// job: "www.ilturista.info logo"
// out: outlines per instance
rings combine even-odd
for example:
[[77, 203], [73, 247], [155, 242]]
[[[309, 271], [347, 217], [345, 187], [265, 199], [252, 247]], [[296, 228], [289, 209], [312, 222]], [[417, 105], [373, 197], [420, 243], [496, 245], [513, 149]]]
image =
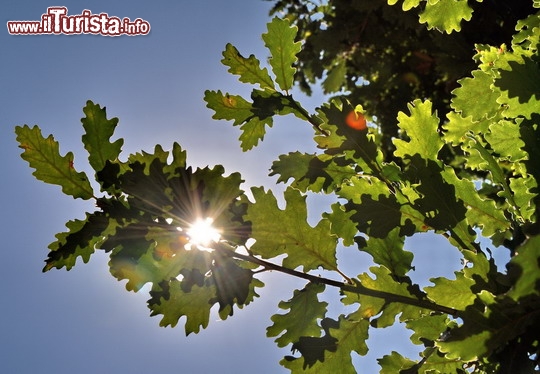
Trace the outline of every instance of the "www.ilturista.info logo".
[[149, 22], [138, 18], [133, 21], [126, 17], [122, 19], [114, 16], [109, 17], [107, 13], [92, 14], [90, 10], [83, 10], [81, 14], [77, 15], [67, 15], [68, 9], [65, 7], [56, 6], [47, 8], [47, 13], [43, 14], [40, 21], [8, 21], [7, 26], [9, 34], [16, 35], [36, 35], [51, 34], [55, 35], [64, 34], [70, 35], [83, 34], [92, 34], [110, 36], [131, 35], [129, 36], [142, 35], [147, 35], [150, 31], [150, 26]]

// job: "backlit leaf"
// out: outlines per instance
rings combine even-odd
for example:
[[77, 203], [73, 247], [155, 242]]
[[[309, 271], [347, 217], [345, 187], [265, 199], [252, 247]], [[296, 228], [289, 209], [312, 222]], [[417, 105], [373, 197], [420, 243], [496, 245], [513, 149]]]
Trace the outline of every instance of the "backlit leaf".
[[291, 343], [296, 343], [301, 336], [321, 337], [321, 328], [316, 321], [325, 317], [328, 303], [320, 301], [317, 295], [324, 291], [325, 286], [321, 284], [309, 283], [301, 290], [295, 290], [293, 296], [289, 301], [280, 301], [279, 308], [286, 310], [290, 310], [285, 314], [276, 314], [271, 317], [273, 325], [267, 328], [267, 336], [272, 337], [278, 336], [276, 342], [279, 347], [284, 347]]
[[93, 191], [87, 176], [84, 172], [77, 172], [74, 168], [74, 157], [72, 152], [68, 152], [65, 156], [61, 156], [59, 152], [59, 144], [54, 139], [52, 135], [46, 138], [42, 137], [41, 130], [36, 126], [32, 128], [26, 125], [16, 127], [17, 140], [20, 148], [24, 150], [21, 157], [28, 162], [31, 168], [36, 170], [32, 173], [37, 179], [47, 183], [59, 185], [64, 193], [75, 198], [80, 198], [87, 200], [93, 197]]
[[497, 89], [492, 88], [493, 80], [491, 75], [480, 70], [476, 70], [472, 72], [472, 77], [463, 78], [457, 82], [462, 86], [452, 91], [455, 96], [452, 100], [451, 107], [457, 112], [461, 113], [463, 117], [467, 117], [471, 116], [473, 121], [478, 121], [487, 118], [491, 118], [495, 116], [500, 109], [500, 105], [496, 103], [500, 94]]
[[344, 185], [338, 193], [339, 196], [348, 200], [345, 206], [346, 210], [354, 212], [351, 218], [357, 225], [357, 230], [377, 238], [384, 238], [396, 227], [401, 226], [402, 215], [400, 210], [401, 206], [394, 195], [389, 191], [388, 186], [376, 179], [365, 178], [361, 177], [352, 178], [347, 185]]
[[266, 68], [261, 68], [259, 60], [253, 55], [251, 55], [247, 58], [243, 57], [237, 49], [232, 44], [228, 43], [224, 52], [223, 53], [223, 58], [221, 62], [225, 65], [229, 67], [228, 71], [232, 74], [238, 75], [240, 81], [246, 83], [257, 84], [264, 89], [274, 89], [274, 83], [271, 77], [270, 77]]
[[465, 118], [455, 112], [450, 112], [446, 115], [448, 120], [444, 125], [445, 132], [443, 138], [446, 142], [454, 145], [458, 145], [462, 147], [466, 147], [466, 136], [475, 133], [487, 133], [490, 123], [491, 125], [493, 121], [485, 119], [473, 121], [473, 117], [469, 116]]
[[413, 367], [416, 363], [416, 362], [404, 357], [398, 353], [393, 350], [390, 355], [386, 355], [381, 358], [377, 360], [381, 368], [380, 374], [391, 374], [400, 373], [405, 370]]
[[214, 260], [209, 274], [207, 283], [216, 287], [216, 296], [208, 301], [211, 303], [219, 303], [219, 315], [223, 320], [233, 315], [233, 308], [236, 304], [240, 309], [251, 303], [259, 295], [255, 292], [255, 288], [263, 287], [264, 283], [253, 277], [254, 272], [239, 265], [241, 263], [229, 257], [222, 256], [218, 251], [212, 260]]
[[427, 314], [417, 319], [413, 319], [406, 321], [406, 327], [414, 332], [411, 337], [411, 341], [416, 344], [424, 344], [426, 340], [437, 341], [445, 331], [449, 323], [448, 316], [443, 314]]
[[341, 161], [337, 158], [326, 155], [315, 155], [296, 152], [292, 152], [285, 155], [280, 155], [279, 160], [275, 161], [272, 165], [270, 176], [279, 175], [278, 182], [288, 182], [292, 177], [293, 179], [291, 186], [298, 189], [303, 192], [309, 191], [318, 192], [328, 192], [332, 191], [344, 181], [357, 174], [351, 165], [341, 165], [335, 163]]
[[277, 114], [283, 115], [295, 112], [289, 105], [289, 100], [285, 97], [277, 93], [271, 93], [264, 91], [253, 90], [251, 98], [254, 99], [252, 103], [247, 101], [240, 96], [224, 94], [220, 91], [206, 91], [204, 100], [207, 102], [207, 107], [215, 111], [215, 113], [212, 118], [217, 119], [232, 120], [234, 126], [240, 126], [242, 133], [240, 136], [241, 146], [244, 151], [250, 150], [257, 145], [259, 141], [263, 140], [266, 130], [266, 126], [271, 127], [273, 124], [273, 116]]
[[323, 324], [326, 334], [320, 338], [306, 338], [302, 340], [294, 347], [299, 350], [303, 356], [300, 358], [287, 357], [280, 363], [295, 373], [345, 373], [349, 374], [357, 373], [352, 363], [351, 352], [354, 351], [363, 355], [368, 351], [365, 342], [368, 336], [367, 332], [370, 322], [366, 319], [357, 319], [340, 316], [339, 320], [335, 321], [327, 319], [323, 320]]
[[423, 102], [417, 100], [408, 106], [410, 113], [410, 117], [401, 111], [398, 115], [399, 127], [404, 131], [410, 140], [406, 141], [398, 139], [393, 140], [396, 147], [395, 155], [404, 158], [417, 154], [426, 159], [436, 159], [439, 151], [443, 144], [438, 132], [439, 120], [432, 112], [432, 105], [429, 101]]
[[201, 327], [206, 328], [209, 322], [210, 312], [212, 305], [209, 300], [216, 296], [215, 286], [202, 285], [204, 286], [193, 285], [189, 291], [182, 290], [182, 283], [174, 278], [170, 282], [164, 283], [154, 287], [150, 294], [153, 297], [148, 301], [148, 305], [151, 311], [151, 316], [155, 316], [160, 314], [163, 316], [160, 322], [160, 326], [169, 326], [173, 327], [177, 325], [179, 320], [182, 316], [186, 316], [185, 329], [186, 335], [199, 332]]
[[262, 35], [265, 45], [269, 49], [271, 56], [269, 62], [276, 77], [276, 82], [282, 90], [287, 91], [291, 89], [294, 81], [294, 74], [296, 70], [293, 66], [297, 59], [296, 54], [300, 52], [301, 48], [300, 42], [295, 42], [297, 27], [291, 26], [289, 22], [275, 17], [271, 22], [267, 24], [268, 32]]
[[456, 278], [457, 279], [451, 280], [441, 277], [430, 280], [435, 284], [425, 288], [428, 298], [441, 305], [449, 306], [455, 309], [462, 310], [473, 303], [476, 297], [475, 293], [470, 289], [477, 283], [472, 279], [468, 278], [461, 272], [455, 272]]
[[[289, 179], [293, 178], [294, 182], [293, 186], [298, 187], [301, 191], [305, 192], [310, 184], [316, 183], [319, 178], [324, 179], [324, 165], [321, 165], [321, 169], [314, 172], [310, 172], [310, 166], [316, 158], [315, 155], [297, 152], [292, 152], [286, 155], [280, 155], [278, 160], [273, 162], [270, 176], [279, 175], [277, 182], [287, 183]], [[305, 180], [309, 173], [314, 176], [306, 180]], [[316, 175], [321, 172], [320, 176]], [[305, 181], [305, 184], [300, 182]]]
[[540, 65], [530, 57], [524, 57], [523, 62], [509, 61], [509, 70], [500, 70], [500, 78], [496, 79], [494, 83], [501, 91], [501, 95], [497, 102], [506, 106], [505, 115], [509, 117], [515, 117], [522, 116], [530, 119], [533, 113], [538, 113], [538, 102], [540, 99]]
[[[358, 313], [365, 313], [371, 308], [374, 315], [378, 315], [382, 310], [382, 314], [372, 321], [372, 325], [382, 328], [392, 325], [396, 320], [396, 316], [401, 314], [400, 318], [401, 322], [410, 319], [415, 319], [426, 313], [425, 310], [419, 307], [398, 302], [394, 302], [380, 298], [371, 297], [367, 300], [361, 296], [360, 301], [361, 307]], [[395, 277], [385, 266], [370, 267], [370, 272], [376, 276], [373, 278], [367, 273], [363, 273], [358, 276], [361, 285], [371, 290], [388, 292], [394, 295], [417, 299], [417, 296], [411, 293], [412, 289], [409, 288], [407, 282], [398, 281]]]
[[404, 0], [403, 2], [402, 9], [405, 11], [407, 11], [413, 8], [414, 7], [416, 7], [420, 4], [420, 0]]
[[489, 127], [489, 132], [484, 135], [486, 139], [495, 153], [499, 154], [499, 157], [513, 161], [518, 161], [524, 159], [527, 155], [523, 148], [526, 144], [520, 139], [521, 135], [519, 123], [514, 123], [510, 121], [500, 121], [493, 124]]
[[495, 204], [493, 200], [482, 198], [475, 187], [473, 182], [467, 179], [459, 179], [456, 175], [454, 170], [446, 166], [442, 175], [445, 181], [454, 187], [456, 196], [467, 205], [467, 209], [466, 216], [469, 222], [482, 228], [482, 232], [485, 237], [491, 237], [495, 234], [504, 232], [510, 228], [510, 223], [505, 215], [503, 210], [499, 209]]
[[518, 178], [511, 178], [509, 181], [509, 186], [513, 193], [513, 201], [518, 209], [521, 219], [530, 220], [532, 216], [536, 211], [535, 197], [539, 194], [536, 192], [538, 187], [536, 179], [529, 175]]
[[220, 91], [214, 91], [206, 90], [204, 98], [207, 104], [206, 106], [214, 111], [216, 113], [211, 118], [218, 120], [232, 120], [234, 126], [240, 125], [253, 116], [251, 103], [240, 96], [236, 95], [224, 94]]
[[65, 267], [68, 271], [74, 266], [79, 256], [85, 263], [89, 261], [91, 254], [95, 252], [95, 247], [115, 226], [111, 219], [101, 212], [96, 212], [92, 214], [86, 213], [86, 220], [73, 220], [66, 223], [66, 227], [70, 230], [68, 232], [62, 233], [56, 235], [57, 240], [49, 245], [50, 251], [43, 271], [47, 271], [53, 268], [60, 268]]
[[517, 301], [521, 298], [525, 298], [531, 295], [540, 295], [540, 236], [534, 236], [525, 242], [522, 246], [518, 248], [517, 253], [511, 260], [509, 265], [512, 275], [516, 274], [517, 278], [512, 288], [507, 294], [508, 296]]
[[338, 203], [336, 203], [331, 205], [332, 212], [328, 213], [323, 213], [323, 217], [327, 219], [331, 222], [331, 229], [332, 233], [336, 235], [343, 240], [343, 245], [348, 246], [352, 246], [354, 243], [354, 239], [358, 231], [356, 225], [350, 217], [355, 213], [352, 211], [346, 211], [345, 207]]
[[298, 191], [288, 188], [284, 194], [286, 205], [284, 210], [279, 209], [276, 199], [271, 192], [265, 192], [260, 188], [251, 188], [256, 203], [249, 204], [245, 220], [251, 222], [252, 228], [252, 236], [256, 241], [250, 249], [253, 253], [266, 258], [272, 258], [283, 255], [287, 255], [283, 261], [283, 266], [293, 269], [301, 266], [306, 272], [321, 267], [328, 270], [337, 270], [336, 250], [337, 238], [331, 234], [329, 220], [323, 219], [313, 228], [307, 222], [307, 212], [305, 198]]
[[86, 105], [83, 109], [86, 116], [81, 121], [86, 132], [82, 137], [82, 141], [89, 154], [89, 163], [95, 171], [99, 171], [103, 169], [107, 160], [113, 161], [117, 159], [120, 153], [123, 143], [123, 139], [119, 139], [111, 144], [110, 138], [113, 134], [118, 122], [118, 118], [107, 119], [106, 113], [106, 109], [99, 106], [91, 101], [87, 101]]
[[366, 246], [360, 246], [360, 250], [370, 254], [373, 258], [374, 262], [384, 266], [397, 276], [404, 276], [412, 267], [413, 253], [403, 250], [404, 239], [405, 238], [399, 235], [399, 229], [394, 229], [384, 238], [379, 238], [373, 237], [368, 239]]
[[339, 91], [343, 85], [345, 79], [346, 69], [346, 65], [345, 60], [341, 60], [339, 63], [330, 70], [327, 77], [323, 83], [323, 88], [325, 93], [331, 93]]
[[436, 1], [427, 1], [426, 6], [419, 19], [421, 23], [427, 23], [429, 29], [435, 28], [441, 31], [448, 33], [461, 30], [461, 23], [463, 19], [467, 21], [471, 20], [473, 9], [468, 5], [467, 0], [440, 0]]

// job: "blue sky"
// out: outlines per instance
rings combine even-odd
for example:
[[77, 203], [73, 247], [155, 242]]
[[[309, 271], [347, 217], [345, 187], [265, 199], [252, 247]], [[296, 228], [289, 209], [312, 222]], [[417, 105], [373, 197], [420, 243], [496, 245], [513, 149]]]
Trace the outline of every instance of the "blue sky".
[[[57, 270], [41, 273], [48, 245], [68, 220], [82, 217], [91, 204], [65, 196], [57, 186], [46, 185], [34, 179], [15, 142], [14, 125], [40, 125], [44, 135], [54, 134], [61, 146], [61, 152], [75, 151], [75, 168], [88, 171], [85, 152], [81, 145], [83, 107], [88, 99], [107, 107], [108, 117], [120, 117], [116, 135], [125, 139], [124, 152], [151, 151], [156, 143], [167, 147], [177, 140], [188, 152], [188, 163], [197, 166], [223, 164], [228, 172], [240, 171], [249, 186], [275, 184], [275, 179], [267, 177], [270, 164], [280, 154], [296, 150], [313, 151], [311, 127], [293, 118], [278, 121], [261, 146], [252, 152], [242, 153], [238, 141], [239, 132], [228, 123], [214, 121], [202, 98], [205, 88], [247, 94], [250, 88], [239, 84], [220, 63], [225, 44], [231, 41], [245, 56], [254, 52], [262, 61], [268, 56], [260, 36], [265, 31], [271, 2], [247, 0], [166, 1], [158, 2], [64, 1], [60, 3], [11, 0], [3, 3], [1, 24], [14, 20], [39, 20], [48, 6], [65, 5], [70, 14], [79, 14], [85, 9], [118, 17], [141, 18], [152, 24], [150, 35], [112, 37], [85, 35], [11, 36], [5, 27], [0, 33], [2, 56], [0, 60], [0, 148], [2, 184], [2, 269], [0, 276], [3, 291], [0, 312], [0, 365], [5, 373], [236, 373], [274, 373], [287, 372], [277, 364], [289, 349], [279, 349], [265, 334], [271, 315], [279, 312], [278, 301], [292, 296], [293, 288], [302, 286], [302, 282], [276, 274], [266, 276], [260, 299], [225, 321], [212, 320], [208, 329], [186, 338], [181, 324], [175, 329], [158, 327], [159, 317], [150, 318], [146, 303], [149, 295], [128, 293], [108, 272], [106, 255], [95, 254], [88, 265], [78, 264], [72, 271]], [[393, 349], [410, 353], [408, 335], [400, 330], [385, 329], [374, 334], [373, 353], [356, 361], [368, 373], [379, 371], [374, 358]], [[428, 270], [422, 277], [451, 273], [452, 267], [459, 268], [458, 256], [433, 257]], [[446, 245], [426, 237], [410, 244], [419, 254]], [[346, 270], [353, 276], [365, 270], [366, 265], [355, 260], [346, 262]], [[328, 198], [313, 198], [314, 210], [324, 210]], [[320, 104], [321, 96], [304, 100], [308, 107]], [[339, 305], [333, 312], [340, 313]]]

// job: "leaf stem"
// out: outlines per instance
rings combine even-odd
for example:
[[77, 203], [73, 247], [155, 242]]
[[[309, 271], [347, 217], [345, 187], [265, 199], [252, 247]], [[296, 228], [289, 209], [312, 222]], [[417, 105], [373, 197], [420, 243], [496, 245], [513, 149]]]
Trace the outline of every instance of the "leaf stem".
[[326, 131], [320, 127], [320, 123], [313, 118], [307, 111], [307, 110], [303, 108], [300, 104], [293, 99], [292, 96], [287, 94], [285, 97], [289, 102], [291, 107], [304, 117], [306, 121], [310, 123], [313, 127], [323, 135], [325, 136], [329, 136], [330, 134]]

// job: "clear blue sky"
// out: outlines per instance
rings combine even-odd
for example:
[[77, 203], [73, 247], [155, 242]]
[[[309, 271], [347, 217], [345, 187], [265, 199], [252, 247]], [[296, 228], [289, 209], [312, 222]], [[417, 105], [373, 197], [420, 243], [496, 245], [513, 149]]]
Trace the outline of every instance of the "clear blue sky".
[[[262, 297], [224, 322], [215, 317], [206, 331], [185, 338], [182, 323], [175, 329], [158, 327], [159, 317], [150, 318], [146, 303], [149, 295], [128, 293], [108, 272], [106, 255], [96, 254], [87, 265], [79, 264], [71, 271], [57, 270], [41, 273], [48, 245], [68, 220], [82, 217], [86, 210], [94, 210], [89, 204], [63, 195], [58, 187], [44, 184], [34, 179], [15, 142], [14, 125], [40, 125], [44, 135], [53, 133], [61, 146], [61, 152], [75, 151], [75, 168], [87, 171], [86, 156], [80, 142], [82, 109], [88, 99], [107, 107], [109, 117], [120, 117], [117, 136], [125, 139], [124, 152], [151, 150], [156, 143], [167, 147], [177, 140], [188, 152], [188, 162], [196, 166], [223, 164], [228, 172], [241, 171], [248, 185], [270, 185], [275, 180], [267, 177], [269, 167], [279, 154], [297, 150], [312, 150], [311, 128], [291, 117], [278, 122], [261, 147], [249, 153], [241, 153], [237, 139], [240, 133], [229, 124], [214, 121], [202, 98], [205, 88], [247, 94], [248, 90], [231, 77], [220, 63], [222, 49], [230, 41], [245, 55], [255, 53], [263, 60], [268, 57], [259, 34], [265, 32], [271, 2], [252, 0], [219, 1], [96, 1], [88, 2], [72, 1], [54, 2], [9, 0], [2, 3], [0, 41], [1, 50], [0, 69], [0, 151], [2, 184], [1, 247], [2, 270], [0, 276], [3, 291], [0, 312], [0, 371], [7, 373], [236, 373], [285, 373], [278, 363], [289, 349], [279, 349], [265, 334], [271, 315], [278, 312], [278, 302], [291, 296], [294, 287], [300, 287], [303, 283], [274, 273], [264, 279], [268, 286], [260, 291]], [[66, 5], [70, 14], [79, 14], [85, 9], [118, 17], [141, 18], [152, 24], [150, 35], [112, 37], [85, 35], [10, 36], [5, 26], [9, 20], [39, 20], [47, 6]], [[409, 345], [408, 334], [393, 330], [382, 330], [375, 335], [378, 340], [368, 358], [356, 360], [366, 373], [378, 372], [377, 356]], [[436, 256], [423, 276], [436, 275], [449, 263], [459, 267], [456, 256]], [[438, 241], [413, 242], [415, 251], [429, 251], [444, 244]], [[347, 270], [352, 277], [365, 270], [365, 264], [347, 263]], [[323, 199], [315, 199], [315, 210], [325, 209]], [[317, 105], [317, 98], [308, 100], [308, 105]]]

